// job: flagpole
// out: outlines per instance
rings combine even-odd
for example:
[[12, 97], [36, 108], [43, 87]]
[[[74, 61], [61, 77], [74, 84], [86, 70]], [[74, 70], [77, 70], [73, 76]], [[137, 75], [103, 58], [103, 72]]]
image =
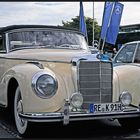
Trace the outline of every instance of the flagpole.
[[[100, 31], [100, 36], [98, 45], [99, 53], [101, 54], [102, 53], [101, 48], [100, 44], [101, 46], [101, 33]], [[105, 1], [104, 8], [102, 21], [102, 26], [103, 24], [103, 20], [105, 12], [105, 7], [106, 3]]]
[[101, 49], [101, 50], [103, 53], [103, 49], [104, 47], [107, 34], [111, 21], [112, 16], [115, 6], [116, 2], [114, 2], [110, 16], [108, 24], [107, 29], [105, 33], [104, 40], [103, 38], [103, 43]]
[[94, 48], [94, 0], [93, 2], [93, 44], [92, 44]]

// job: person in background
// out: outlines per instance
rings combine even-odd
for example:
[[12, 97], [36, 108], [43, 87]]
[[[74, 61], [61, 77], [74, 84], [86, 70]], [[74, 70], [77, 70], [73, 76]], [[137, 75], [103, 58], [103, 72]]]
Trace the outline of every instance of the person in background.
[[115, 56], [117, 52], [116, 48], [113, 48], [113, 52], [112, 57], [113, 59], [114, 57]]

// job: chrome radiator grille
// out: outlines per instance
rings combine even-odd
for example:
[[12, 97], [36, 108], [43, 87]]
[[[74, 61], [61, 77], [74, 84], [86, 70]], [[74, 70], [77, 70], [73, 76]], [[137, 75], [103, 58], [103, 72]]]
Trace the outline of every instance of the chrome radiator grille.
[[78, 66], [78, 87], [80, 92], [83, 96], [84, 99], [83, 108], [89, 108], [89, 104], [92, 103], [106, 103], [111, 102], [112, 98], [112, 63], [107, 62], [89, 61], [83, 60], [85, 61], [80, 61], [79, 65]]

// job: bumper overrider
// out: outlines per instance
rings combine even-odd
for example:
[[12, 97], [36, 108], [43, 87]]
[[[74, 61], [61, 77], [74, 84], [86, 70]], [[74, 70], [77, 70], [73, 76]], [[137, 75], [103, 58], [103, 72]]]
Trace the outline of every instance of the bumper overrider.
[[88, 120], [105, 119], [110, 119], [125, 118], [136, 117], [140, 117], [140, 107], [130, 107], [130, 106], [126, 108], [119, 112], [115, 112], [95, 113], [77, 112], [70, 112], [70, 108], [69, 110], [70, 105], [69, 102], [66, 101], [65, 105], [64, 106], [63, 112], [45, 113], [19, 113], [19, 116], [23, 119], [33, 122], [60, 122], [62, 121], [64, 125], [70, 124], [69, 123], [69, 121], [75, 121]]

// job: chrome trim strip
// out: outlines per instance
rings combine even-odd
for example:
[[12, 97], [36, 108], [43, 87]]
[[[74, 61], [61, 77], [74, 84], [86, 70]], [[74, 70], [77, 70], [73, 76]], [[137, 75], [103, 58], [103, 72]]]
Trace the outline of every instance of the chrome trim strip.
[[9, 51], [9, 40], [8, 33], [5, 34], [5, 39], [6, 43], [5, 41], [6, 49], [7, 54]]
[[32, 64], [36, 66], [41, 69], [44, 69], [43, 63], [42, 65], [40, 62], [36, 61], [30, 61], [26, 63], [31, 64]]
[[[116, 118], [125, 118], [136, 117], [140, 117], [140, 112], [138, 111], [134, 111], [132, 112], [123, 112], [115, 113], [117, 112], [113, 113], [99, 114], [88, 113], [90, 114], [84, 113], [70, 113], [69, 116], [69, 121], [73, 121], [88, 120], [106, 119], [114, 118], [118, 119]], [[24, 119], [32, 122], [58, 122], [63, 121], [64, 117], [64, 113], [48, 113], [40, 114], [42, 113], [38, 114], [33, 113], [21, 114], [20, 112], [19, 116]]]
[[52, 62], [56, 63], [54, 62], [59, 63], [65, 63], [70, 64], [72, 62], [68, 61], [65, 61], [61, 60], [63, 61], [60, 60], [56, 61], [58, 60], [52, 61], [54, 60], [44, 60], [36, 59], [32, 59], [20, 58], [8, 57], [4, 57], [0, 56], [1, 59], [8, 59], [12, 60], [10, 59], [15, 60], [21, 60], [30, 61], [34, 61], [47, 62]]
[[77, 86], [78, 92], [80, 92], [80, 88], [79, 83], [80, 82], [79, 79], [79, 70], [80, 60], [78, 60], [77, 63]]
[[100, 104], [101, 102], [101, 95], [102, 97], [101, 88], [102, 88], [101, 83], [102, 85], [101, 80], [102, 80], [101, 73], [101, 61], [99, 61], [99, 78], [100, 86], [99, 84], [100, 89], [99, 87], [100, 93]]

